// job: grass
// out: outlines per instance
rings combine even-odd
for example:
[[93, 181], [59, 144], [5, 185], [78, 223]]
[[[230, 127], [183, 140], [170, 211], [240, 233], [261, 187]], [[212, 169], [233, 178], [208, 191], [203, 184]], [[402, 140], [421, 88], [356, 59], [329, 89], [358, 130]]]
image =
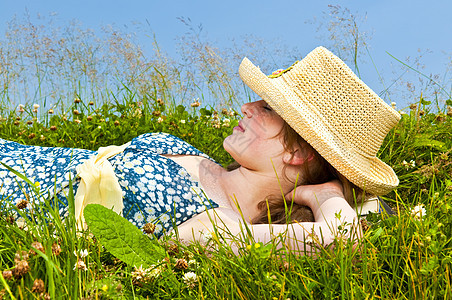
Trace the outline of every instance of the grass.
[[[2, 203], [0, 225], [0, 270], [5, 271], [1, 277], [3, 298], [31, 299], [49, 294], [51, 298], [153, 298], [157, 299], [210, 298], [294, 299], [333, 298], [441, 298], [448, 299], [452, 291], [450, 271], [452, 264], [452, 191], [450, 150], [452, 146], [450, 141], [452, 117], [445, 112], [431, 113], [428, 105], [420, 101], [408, 114], [404, 114], [400, 123], [388, 136], [379, 155], [395, 169], [401, 180], [400, 187], [384, 198], [398, 211], [398, 216], [373, 215], [367, 218], [364, 238], [356, 248], [337, 240], [335, 247], [321, 247], [316, 257], [302, 257], [277, 249], [275, 244], [255, 244], [244, 235], [240, 256], [235, 256], [221, 234], [213, 236], [207, 244], [184, 244], [169, 236], [158, 243], [166, 249], [166, 258], [154, 264], [153, 269], [137, 269], [120, 261], [107, 252], [99, 241], [87, 232], [77, 232], [72, 218], [61, 219], [53, 197], [29, 200], [31, 218], [21, 227], [10, 221], [13, 213], [26, 214], [22, 210], [6, 201]], [[121, 144], [144, 132], [163, 131], [182, 137], [226, 166], [231, 160], [221, 147], [222, 138], [230, 133], [239, 115], [230, 111], [215, 113], [212, 108], [175, 106], [171, 111], [160, 99], [143, 99], [136, 103], [132, 95], [114, 104], [105, 104], [97, 108], [77, 99], [71, 108], [80, 112], [69, 117], [52, 114], [41, 123], [26, 124], [35, 117], [31, 107], [25, 107], [25, 112], [12, 111], [0, 124], [1, 137], [29, 144], [94, 148], [110, 144]], [[8, 270], [17, 269], [20, 261], [27, 261], [28, 267], [21, 276], [15, 275], [8, 279]], [[423, 205], [425, 212], [422, 216], [411, 211], [415, 205]], [[39, 288], [38, 279], [43, 280], [43, 293]], [[80, 251], [87, 249], [88, 256], [80, 255]], [[190, 272], [196, 273], [196, 280], [189, 277]], [[84, 263], [74, 268], [79, 259]]]
[[[388, 135], [378, 155], [395, 170], [400, 179], [400, 186], [384, 198], [397, 212], [398, 216], [370, 215], [363, 223], [365, 236], [355, 247], [339, 238], [330, 246], [320, 247], [315, 257], [296, 255], [276, 246], [279, 242], [264, 244], [255, 243], [246, 233], [234, 238], [239, 244], [239, 256], [233, 253], [226, 233], [218, 232], [212, 235], [205, 244], [196, 243], [186, 244], [171, 236], [153, 242], [164, 248], [165, 257], [149, 266], [135, 267], [115, 258], [90, 231], [77, 232], [73, 218], [62, 219], [58, 213], [59, 202], [54, 196], [40, 197], [30, 192], [27, 210], [11, 204], [12, 199], [0, 202], [0, 298], [13, 299], [234, 299], [450, 299], [452, 294], [452, 178], [452, 116], [450, 97], [439, 92], [427, 100], [422, 94], [416, 97], [398, 125]], [[222, 148], [222, 142], [241, 117], [234, 108], [242, 88], [233, 82], [225, 68], [229, 63], [213, 46], [203, 44], [196, 35], [185, 43], [188, 59], [184, 67], [165, 57], [156, 45], [156, 56], [150, 61], [120, 32], [111, 31], [109, 37], [111, 56], [98, 56], [102, 48], [92, 33], [73, 29], [71, 35], [62, 40], [57, 31], [53, 39], [38, 27], [23, 28], [13, 22], [0, 61], [3, 89], [0, 93], [0, 138], [27, 144], [95, 149], [112, 144], [120, 145], [145, 132], [168, 132], [185, 140], [225, 166], [233, 160]], [[197, 96], [203, 104], [207, 98], [218, 97], [220, 105], [198, 105]], [[26, 80], [19, 66], [30, 66], [31, 81]], [[22, 108], [9, 105], [18, 99], [29, 99]], [[21, 32], [32, 33], [35, 39], [19, 39]], [[20, 77], [29, 84], [27, 89], [20, 93]], [[15, 224], [13, 215], [22, 215], [25, 224]], [[73, 194], [69, 191], [69, 211], [73, 204]], [[188, 69], [197, 62], [200, 69]], [[101, 64], [115, 59], [111, 66]], [[86, 42], [75, 47], [80, 39]], [[57, 75], [50, 70], [61, 70]]]

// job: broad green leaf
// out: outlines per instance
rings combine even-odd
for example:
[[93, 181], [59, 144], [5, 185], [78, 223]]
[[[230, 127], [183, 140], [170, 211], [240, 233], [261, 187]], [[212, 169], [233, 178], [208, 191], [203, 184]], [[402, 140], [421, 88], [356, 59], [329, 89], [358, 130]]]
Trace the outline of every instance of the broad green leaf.
[[124, 218], [120, 216], [111, 210], [99, 204], [90, 204], [85, 207], [84, 212], [85, 220], [93, 234], [99, 239], [102, 244], [110, 253], [130, 266], [139, 266], [148, 267], [165, 257], [165, 250], [155, 242], [152, 241], [146, 236], [134, 225]]

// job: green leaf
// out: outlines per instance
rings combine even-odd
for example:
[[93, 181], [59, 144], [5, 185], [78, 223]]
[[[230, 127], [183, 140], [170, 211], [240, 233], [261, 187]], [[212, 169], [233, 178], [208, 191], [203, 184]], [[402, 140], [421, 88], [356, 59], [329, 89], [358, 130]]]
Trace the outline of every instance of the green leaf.
[[423, 100], [425, 99], [421, 98], [421, 104], [426, 105], [430, 105], [431, 103], [431, 101]]
[[414, 148], [429, 147], [440, 151], [444, 151], [448, 149], [447, 148], [443, 142], [431, 139], [426, 138], [422, 136], [418, 137], [416, 137], [415, 140], [412, 145]]
[[452, 100], [448, 99], [447, 101], [446, 99], [446, 103], [448, 106], [452, 106]]
[[151, 240], [146, 236], [134, 225], [124, 218], [120, 216], [111, 210], [99, 204], [90, 204], [85, 207], [84, 212], [85, 220], [91, 231], [102, 244], [110, 253], [130, 266], [142, 266], [146, 268], [155, 263], [159, 260], [165, 258], [165, 250], [154, 241]]
[[176, 107], [176, 111], [180, 114], [181, 114], [185, 111], [185, 107], [183, 105], [179, 105]]

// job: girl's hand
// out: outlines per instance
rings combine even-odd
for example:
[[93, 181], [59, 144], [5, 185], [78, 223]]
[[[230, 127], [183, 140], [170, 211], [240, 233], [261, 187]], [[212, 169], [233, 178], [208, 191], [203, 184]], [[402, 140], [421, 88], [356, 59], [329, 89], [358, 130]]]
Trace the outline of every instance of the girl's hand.
[[334, 180], [323, 184], [309, 185], [302, 185], [297, 187], [289, 193], [284, 196], [289, 200], [293, 199], [294, 203], [309, 206], [313, 212], [319, 208], [324, 202], [330, 199], [335, 197], [344, 198], [343, 189], [342, 185], [338, 180]]

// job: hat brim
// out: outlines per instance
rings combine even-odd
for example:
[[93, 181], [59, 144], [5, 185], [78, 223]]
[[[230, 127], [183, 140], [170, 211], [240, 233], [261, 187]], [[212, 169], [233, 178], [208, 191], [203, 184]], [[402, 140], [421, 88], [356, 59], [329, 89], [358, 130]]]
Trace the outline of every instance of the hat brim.
[[322, 120], [321, 114], [317, 113], [308, 102], [300, 101], [300, 97], [293, 92], [289, 87], [284, 86], [283, 78], [270, 79], [257, 67], [246, 58], [244, 58], [239, 68], [239, 74], [244, 83], [272, 107], [288, 124], [340, 173], [353, 183], [367, 192], [377, 195], [382, 195], [387, 193], [393, 189], [398, 185], [399, 181], [393, 169], [378, 158], [374, 156], [369, 157], [363, 154], [350, 150], [344, 142], [331, 131], [326, 124], [327, 120]]

